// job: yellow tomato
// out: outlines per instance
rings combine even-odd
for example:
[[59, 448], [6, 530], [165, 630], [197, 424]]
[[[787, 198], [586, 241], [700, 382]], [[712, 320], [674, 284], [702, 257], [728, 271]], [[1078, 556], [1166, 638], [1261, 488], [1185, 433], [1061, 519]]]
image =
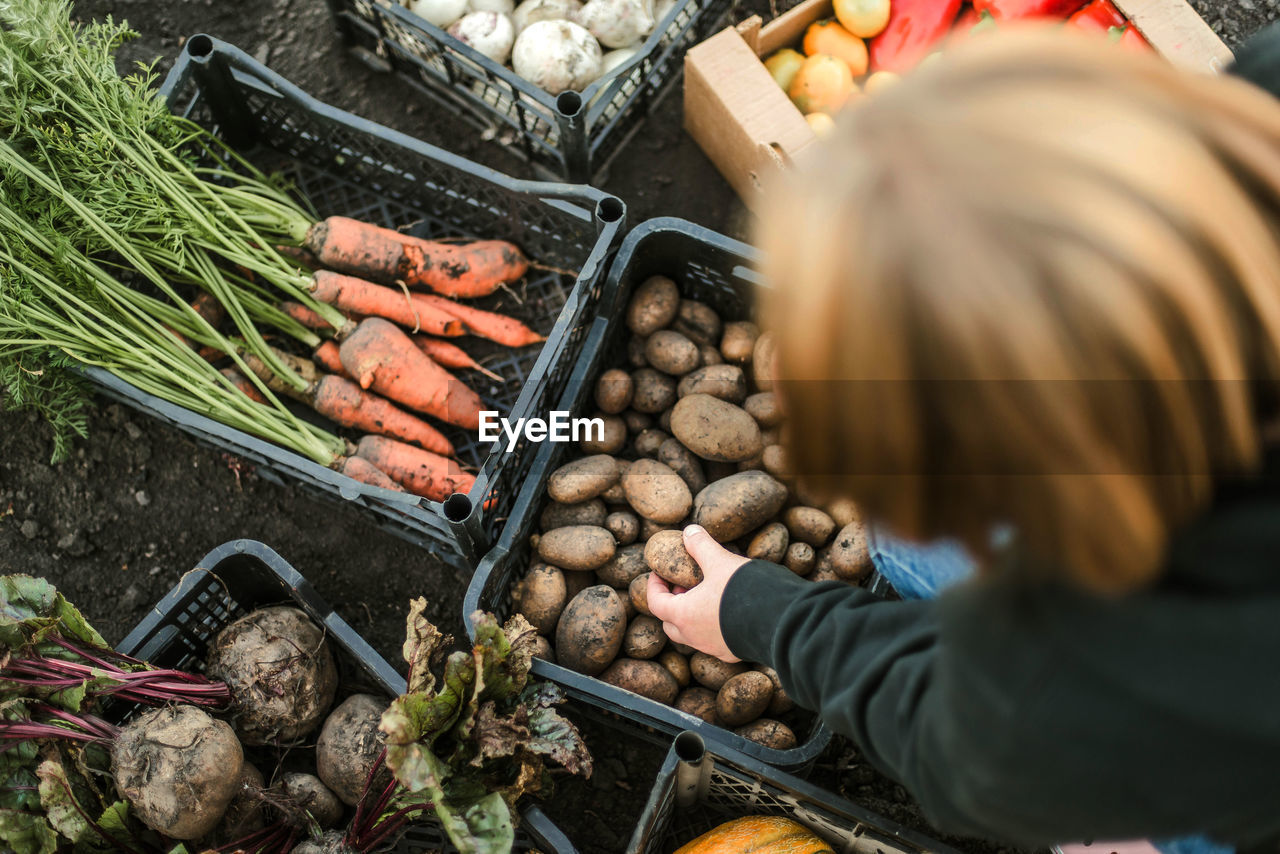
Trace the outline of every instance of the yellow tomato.
[[861, 38], [872, 38], [886, 28], [890, 15], [890, 0], [833, 0], [834, 13], [838, 21], [851, 33]]

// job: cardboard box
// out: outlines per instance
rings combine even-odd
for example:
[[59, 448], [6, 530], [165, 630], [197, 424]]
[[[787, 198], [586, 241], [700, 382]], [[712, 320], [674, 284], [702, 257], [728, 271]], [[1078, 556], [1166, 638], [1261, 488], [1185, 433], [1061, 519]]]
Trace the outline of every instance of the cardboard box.
[[[805, 0], [763, 27], [758, 15], [717, 34], [688, 51], [685, 58], [684, 126], [750, 209], [759, 205], [761, 186], [781, 170], [803, 160], [806, 150], [817, 140], [811, 128], [763, 65], [762, 58], [781, 48], [798, 45], [808, 24], [832, 16], [832, 0]], [[1112, 0], [1119, 9], [1163, 57], [1181, 67], [1213, 74], [1231, 62], [1231, 52], [1185, 0]]]

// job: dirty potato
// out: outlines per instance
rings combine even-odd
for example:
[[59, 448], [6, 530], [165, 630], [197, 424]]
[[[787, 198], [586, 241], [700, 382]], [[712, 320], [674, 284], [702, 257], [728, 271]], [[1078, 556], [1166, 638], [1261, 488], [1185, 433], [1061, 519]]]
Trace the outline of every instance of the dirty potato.
[[784, 521], [793, 540], [809, 544], [816, 549], [826, 544], [837, 529], [834, 520], [823, 511], [815, 507], [803, 506], [795, 506], [788, 509], [784, 515]]
[[744, 536], [762, 525], [780, 511], [787, 498], [787, 488], [764, 471], [747, 471], [733, 474], [711, 483], [696, 496], [691, 519], [703, 527], [719, 542], [729, 542]]
[[555, 653], [559, 664], [577, 672], [594, 676], [605, 670], [620, 651], [627, 623], [621, 599], [613, 588], [606, 585], [595, 585], [580, 592], [566, 605], [556, 628]]
[[681, 376], [697, 369], [701, 363], [701, 356], [697, 345], [682, 334], [671, 330], [661, 330], [649, 336], [646, 342], [645, 355], [649, 366], [670, 375]]
[[713, 691], [718, 691], [731, 677], [745, 672], [749, 669], [747, 664], [742, 662], [727, 663], [707, 654], [695, 651], [690, 658], [690, 668], [693, 679], [703, 686]]
[[645, 660], [656, 658], [666, 645], [667, 638], [662, 628], [662, 622], [651, 615], [637, 614], [631, 621], [624, 635], [623, 654], [632, 659]]
[[745, 376], [741, 368], [735, 365], [719, 364], [699, 368], [684, 376], [677, 385], [677, 396], [681, 398], [698, 393], [706, 394], [736, 405], [742, 404], [746, 398], [747, 385]]
[[748, 558], [768, 561], [774, 563], [781, 563], [785, 557], [790, 540], [786, 526], [778, 521], [763, 526], [753, 537], [748, 546], [746, 554]]
[[711, 307], [698, 301], [685, 299], [680, 301], [676, 317], [670, 326], [699, 345], [715, 347], [719, 344], [722, 326], [720, 317]]
[[762, 392], [772, 391], [776, 367], [776, 344], [772, 333], [766, 332], [757, 337], [752, 359], [752, 377], [758, 390]]
[[631, 375], [621, 369], [614, 368], [604, 371], [597, 380], [594, 392], [595, 401], [600, 410], [606, 414], [615, 415], [620, 414], [630, 405], [634, 389], [634, 385]]
[[764, 713], [768, 706], [773, 694], [773, 684], [767, 675], [754, 670], [750, 670], [733, 676], [726, 680], [717, 693], [716, 712], [725, 725], [732, 727], [741, 726], [757, 719]]
[[744, 408], [757, 422], [762, 429], [770, 429], [780, 426], [784, 419], [775, 392], [760, 392], [748, 396], [743, 403]]
[[629, 303], [626, 316], [627, 328], [637, 335], [646, 337], [666, 327], [675, 319], [680, 308], [680, 298], [678, 289], [674, 281], [664, 276], [653, 276], [637, 287]]
[[613, 557], [595, 572], [599, 581], [621, 591], [626, 591], [636, 576], [648, 571], [645, 558], [645, 545], [641, 543], [633, 543], [617, 549]]
[[576, 525], [586, 525], [599, 526], [603, 524], [607, 515], [605, 504], [600, 498], [594, 498], [575, 504], [566, 504], [553, 501], [544, 508], [540, 516], [540, 527], [544, 532], [558, 528]]
[[648, 577], [651, 572], [647, 571], [632, 580], [628, 588], [628, 597], [638, 613], [644, 615], [653, 616], [648, 606], [647, 599]]
[[568, 600], [566, 582], [563, 571], [557, 567], [538, 562], [530, 570], [527, 575], [516, 584], [512, 592], [513, 602], [516, 612], [522, 614], [539, 633], [548, 634], [553, 631]]
[[597, 677], [602, 681], [661, 703], [669, 705], [674, 702], [679, 692], [679, 687], [674, 678], [660, 663], [650, 660], [638, 660], [622, 658], [615, 661]]
[[666, 649], [660, 653], [657, 659], [672, 675], [676, 680], [678, 685], [682, 688], [689, 687], [692, 677], [687, 656], [673, 649]]
[[827, 553], [827, 557], [832, 571], [842, 580], [853, 583], [859, 582], [868, 576], [874, 567], [870, 556], [865, 528], [859, 520], [846, 525], [838, 531]]
[[734, 730], [736, 734], [767, 747], [779, 750], [789, 750], [796, 746], [797, 740], [793, 731], [783, 723], [772, 719], [760, 718], [755, 721]]
[[586, 571], [596, 569], [606, 564], [614, 557], [616, 546], [613, 536], [607, 529], [597, 526], [577, 525], [554, 529], [542, 535], [537, 546], [538, 555], [544, 561], [560, 568], [575, 571]]
[[641, 459], [632, 463], [622, 478], [623, 489], [628, 503], [640, 516], [659, 524], [671, 524], [679, 522], [687, 516], [693, 503], [692, 495], [685, 481], [668, 466], [653, 459]]
[[693, 686], [681, 691], [673, 705], [679, 710], [714, 725], [721, 725], [716, 714], [716, 693], [702, 686]]
[[637, 457], [655, 458], [663, 443], [671, 438], [664, 430], [657, 428], [648, 428], [641, 432], [635, 439], [633, 444]]
[[706, 486], [707, 482], [700, 459], [675, 438], [670, 438], [663, 442], [658, 450], [657, 459], [675, 471], [688, 486], [692, 495], [696, 495]]
[[760, 430], [756, 422], [741, 408], [708, 394], [694, 393], [679, 399], [673, 409], [671, 419], [672, 434], [688, 448], [703, 459], [725, 462], [740, 462], [761, 453], [763, 446]]
[[720, 352], [726, 362], [736, 365], [744, 365], [751, 361], [753, 354], [756, 340], [759, 335], [759, 328], [755, 323], [748, 321], [737, 321], [724, 324], [723, 330], [720, 342]]
[[794, 708], [794, 703], [783, 688], [777, 671], [767, 666], [760, 666], [756, 669], [769, 678], [773, 686], [773, 694], [765, 714], [773, 716], [782, 715]]
[[814, 570], [817, 558], [814, 548], [807, 543], [799, 542], [793, 542], [788, 546], [782, 563], [791, 571], [799, 576], [807, 576]]
[[612, 533], [618, 545], [622, 546], [634, 543], [639, 535], [640, 527], [639, 521], [635, 514], [624, 511], [617, 511], [608, 514], [604, 520], [603, 526]]
[[600, 454], [578, 459], [563, 465], [551, 474], [548, 480], [547, 492], [552, 499], [563, 504], [579, 504], [601, 495], [611, 486], [619, 481], [618, 465], [612, 456]]
[[620, 415], [597, 415], [603, 427], [599, 433], [593, 430], [587, 431], [587, 435], [580, 441], [579, 446], [584, 453], [590, 455], [603, 454], [610, 455], [619, 453], [625, 448], [628, 436], [625, 422]]
[[659, 532], [650, 538], [644, 548], [644, 559], [648, 569], [669, 583], [691, 589], [703, 580], [702, 571], [683, 546], [683, 533], [678, 530]]
[[635, 387], [631, 408], [641, 413], [655, 415], [671, 407], [677, 397], [676, 393], [677, 383], [675, 379], [650, 367], [637, 369], [632, 375]]

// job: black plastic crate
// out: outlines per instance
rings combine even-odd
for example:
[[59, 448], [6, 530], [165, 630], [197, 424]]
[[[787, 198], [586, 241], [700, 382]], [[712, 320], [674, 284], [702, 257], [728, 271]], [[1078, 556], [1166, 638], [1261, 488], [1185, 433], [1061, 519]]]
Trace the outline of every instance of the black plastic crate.
[[680, 0], [657, 24], [633, 59], [582, 91], [551, 95], [401, 6], [399, 0], [328, 0], [340, 38], [354, 52], [377, 70], [391, 71], [416, 90], [453, 109], [548, 176], [584, 183], [601, 177], [613, 157], [682, 74], [684, 51], [718, 31], [737, 0]]
[[[660, 218], [647, 221], [628, 233], [610, 270], [608, 288], [614, 302], [597, 317], [558, 409], [578, 413], [590, 410], [595, 379], [605, 367], [624, 363], [626, 340], [624, 309], [633, 287], [652, 275], [668, 275], [680, 286], [683, 296], [709, 303], [727, 320], [749, 318], [759, 277], [752, 269], [759, 257], [754, 248], [678, 218]], [[800, 744], [789, 750], [771, 749], [674, 708], [545, 661], [534, 660], [533, 673], [560, 684], [570, 696], [670, 737], [689, 729], [769, 764], [794, 770], [807, 767], [828, 744], [832, 735], [815, 716], [809, 732], [796, 732]], [[476, 610], [492, 611], [505, 618], [512, 610], [511, 587], [529, 568], [528, 544], [546, 500], [546, 480], [576, 446], [565, 443], [545, 443], [522, 488], [510, 520], [496, 545], [481, 563], [467, 591], [463, 612], [467, 618]]]
[[[340, 697], [366, 692], [392, 699], [405, 691], [405, 679], [316, 593], [302, 575], [268, 546], [253, 540], [232, 540], [209, 553], [194, 570], [187, 573], [118, 646], [117, 651], [159, 666], [202, 672], [208, 644], [225, 626], [258, 608], [278, 604], [290, 604], [302, 610], [326, 632], [337, 665]], [[515, 851], [540, 851], [544, 854], [573, 854], [576, 850], [560, 830], [535, 806], [523, 811]], [[439, 827], [424, 823], [410, 827], [392, 850], [400, 854], [424, 854], [428, 852], [457, 852]], [[117, 723], [127, 719], [138, 707], [115, 704], [106, 710], [108, 717]]]
[[775, 815], [789, 817], [809, 828], [828, 842], [837, 854], [959, 854], [953, 849], [797, 778], [780, 772], [735, 751], [706, 744], [695, 732], [685, 732], [675, 738], [627, 850], [627, 854], [667, 854], [726, 821], [744, 816]]
[[[515, 315], [548, 337], [544, 346], [512, 350], [480, 342], [467, 348], [507, 380], [498, 384], [473, 371], [457, 372], [493, 408], [513, 418], [545, 413], [561, 394], [604, 294], [606, 262], [622, 232], [626, 209], [618, 199], [591, 188], [514, 179], [316, 101], [239, 50], [206, 35], [191, 37], [161, 90], [173, 110], [205, 126], [263, 170], [281, 172], [321, 216], [344, 215], [429, 238], [459, 236], [509, 239], [544, 266], [580, 271], [577, 276], [531, 269], [520, 304], [501, 292], [470, 304]], [[98, 369], [86, 371], [104, 393], [183, 429], [208, 444], [251, 460], [261, 473], [284, 483], [301, 483], [320, 495], [361, 507], [379, 525], [432, 550], [454, 565], [470, 569], [493, 539], [534, 459], [523, 436], [515, 448], [481, 446], [474, 432], [443, 426], [464, 464], [479, 471], [470, 496], [455, 496], [447, 505], [369, 487], [286, 450], [146, 394]]]

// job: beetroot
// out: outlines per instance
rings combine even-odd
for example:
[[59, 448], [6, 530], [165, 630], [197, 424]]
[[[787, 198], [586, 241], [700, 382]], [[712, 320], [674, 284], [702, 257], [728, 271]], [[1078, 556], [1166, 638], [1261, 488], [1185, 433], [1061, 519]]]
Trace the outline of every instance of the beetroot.
[[121, 729], [112, 746], [112, 768], [116, 786], [145, 824], [173, 839], [189, 840], [204, 836], [216, 826], [239, 789], [244, 753], [229, 725], [192, 706], [180, 705], [147, 710]]
[[293, 607], [275, 606], [257, 610], [226, 627], [211, 644], [206, 671], [209, 676], [227, 683], [235, 704], [233, 720], [238, 734], [245, 745], [286, 744], [295, 742], [315, 731], [332, 703], [336, 690], [337, 677], [333, 657], [323, 633], [303, 612]]
[[[350, 697], [336, 708], [325, 721], [317, 743], [317, 771], [321, 780], [347, 805], [354, 806], [359, 802], [369, 776], [384, 747], [378, 728], [388, 701], [366, 694], [358, 694]], [[389, 781], [389, 771], [383, 774]]]

